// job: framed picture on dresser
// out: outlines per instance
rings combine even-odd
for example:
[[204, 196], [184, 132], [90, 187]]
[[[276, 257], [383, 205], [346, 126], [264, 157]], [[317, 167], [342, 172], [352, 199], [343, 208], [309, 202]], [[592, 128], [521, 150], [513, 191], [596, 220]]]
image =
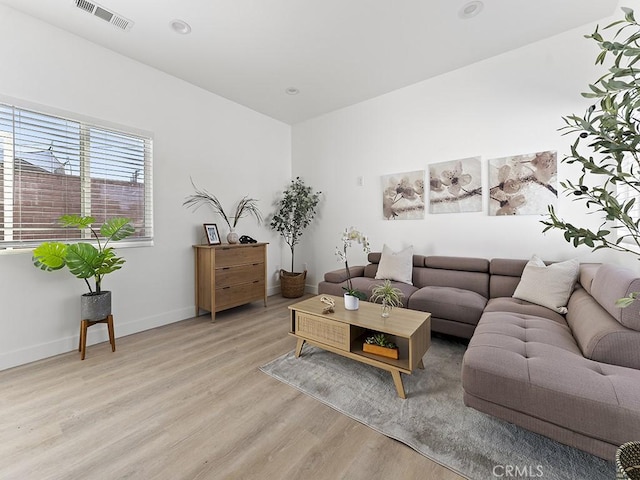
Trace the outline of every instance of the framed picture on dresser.
[[216, 224], [203, 224], [204, 229], [207, 237], [208, 245], [220, 245], [221, 243], [220, 236]]

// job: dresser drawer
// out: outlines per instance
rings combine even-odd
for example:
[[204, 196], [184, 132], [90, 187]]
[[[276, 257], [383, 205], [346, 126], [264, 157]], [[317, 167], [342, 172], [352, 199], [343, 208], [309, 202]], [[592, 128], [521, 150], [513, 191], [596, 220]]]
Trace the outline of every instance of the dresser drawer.
[[256, 280], [255, 282], [242, 284], [220, 288], [216, 288], [215, 293], [215, 311], [218, 311], [251, 302], [257, 300], [262, 300], [265, 296], [265, 284], [264, 280]]
[[216, 269], [224, 267], [264, 262], [265, 256], [264, 254], [265, 250], [264, 244], [259, 246], [233, 247], [220, 247], [216, 250], [215, 265]]
[[251, 283], [255, 280], [260, 279], [260, 280], [264, 279], [265, 273], [265, 267], [264, 263], [253, 263], [255, 264], [250, 264], [233, 267], [228, 267], [216, 268], [215, 275], [216, 288], [221, 288], [246, 283]]
[[316, 341], [347, 351], [349, 351], [351, 342], [349, 325], [344, 323], [297, 311], [295, 321], [295, 334], [301, 337]]

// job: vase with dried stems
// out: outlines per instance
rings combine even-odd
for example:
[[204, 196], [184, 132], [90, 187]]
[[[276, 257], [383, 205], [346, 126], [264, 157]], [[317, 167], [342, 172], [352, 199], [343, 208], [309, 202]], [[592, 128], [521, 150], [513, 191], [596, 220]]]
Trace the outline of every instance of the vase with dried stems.
[[235, 230], [240, 219], [247, 216], [253, 216], [260, 225], [262, 222], [262, 216], [257, 204], [259, 200], [245, 196], [236, 204], [234, 215], [228, 216], [218, 198], [205, 189], [198, 188], [191, 179], [195, 193], [186, 197], [183, 206], [196, 210], [204, 204], [209, 205], [225, 222], [229, 228], [229, 232], [227, 236], [228, 243], [233, 244], [238, 243], [238, 235]]

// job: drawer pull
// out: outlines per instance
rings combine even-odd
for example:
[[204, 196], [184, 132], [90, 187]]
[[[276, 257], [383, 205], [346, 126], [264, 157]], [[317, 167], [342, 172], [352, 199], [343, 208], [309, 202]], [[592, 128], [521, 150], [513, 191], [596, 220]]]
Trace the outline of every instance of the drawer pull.
[[232, 287], [230, 286], [226, 286], [221, 289], [227, 290], [225, 289], [229, 289]]

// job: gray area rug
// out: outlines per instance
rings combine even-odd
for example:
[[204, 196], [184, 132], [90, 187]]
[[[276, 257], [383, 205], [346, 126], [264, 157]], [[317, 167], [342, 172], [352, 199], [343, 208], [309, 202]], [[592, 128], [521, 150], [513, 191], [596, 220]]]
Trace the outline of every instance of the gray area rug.
[[509, 466], [512, 478], [536, 478], [565, 480], [604, 479], [615, 479], [615, 467], [612, 463], [466, 407], [462, 401], [461, 363], [466, 345], [446, 338], [435, 337], [424, 359], [425, 370], [419, 369], [411, 375], [402, 375], [407, 397], [405, 401], [398, 397], [390, 373], [305, 344], [301, 357], [296, 359], [293, 351], [259, 368], [264, 372], [389, 437], [404, 443], [428, 458], [470, 479], [506, 478]]

